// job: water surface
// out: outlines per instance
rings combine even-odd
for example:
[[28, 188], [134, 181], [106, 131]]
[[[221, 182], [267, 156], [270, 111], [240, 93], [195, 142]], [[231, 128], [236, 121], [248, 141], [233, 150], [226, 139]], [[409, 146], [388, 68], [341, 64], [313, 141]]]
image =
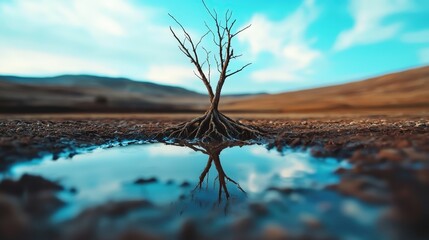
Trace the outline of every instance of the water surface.
[[[99, 149], [68, 158], [64, 157], [54, 161], [46, 159], [18, 165], [11, 169], [9, 174], [16, 178], [25, 173], [40, 175], [48, 179], [58, 181], [68, 189], [72, 188], [76, 189], [75, 194], [65, 190], [60, 195], [68, 204], [53, 216], [54, 221], [62, 221], [74, 217], [84, 209], [108, 202], [135, 199], [146, 199], [176, 218], [197, 218], [204, 216], [214, 218], [218, 228], [223, 225], [228, 225], [247, 217], [258, 215], [256, 229], [268, 226], [279, 226], [293, 229], [297, 231], [305, 231], [306, 224], [323, 222], [325, 231], [350, 239], [359, 235], [377, 236], [377, 231], [373, 226], [380, 212], [377, 208], [365, 205], [353, 199], [346, 198], [324, 188], [338, 181], [338, 176], [333, 172], [340, 167], [349, 167], [345, 161], [329, 158], [314, 158], [308, 152], [288, 150], [281, 152], [269, 150], [260, 145], [253, 145], [229, 147], [222, 146], [215, 148], [208, 146], [179, 146], [157, 143], [122, 146], [105, 149]], [[142, 184], [135, 184], [138, 179], [144, 181], [153, 180]], [[223, 179], [225, 185], [221, 188]]]

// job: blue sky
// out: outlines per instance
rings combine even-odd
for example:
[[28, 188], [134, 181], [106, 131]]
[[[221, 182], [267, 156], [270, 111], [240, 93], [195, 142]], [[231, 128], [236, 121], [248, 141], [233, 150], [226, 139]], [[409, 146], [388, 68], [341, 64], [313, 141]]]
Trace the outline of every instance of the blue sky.
[[[243, 53], [243, 57], [237, 60], [233, 68], [252, 61], [251, 66], [227, 81], [224, 88], [224, 93], [263, 92], [279, 92], [342, 83], [429, 64], [429, 1], [425, 0], [272, 0], [258, 1], [206, 0], [207, 5], [221, 13], [231, 9], [240, 26], [252, 24], [251, 28], [239, 35], [233, 44], [237, 52]], [[140, 0], [0, 0], [0, 73], [27, 76], [49, 76], [63, 74], [90, 74], [127, 77], [133, 79], [179, 86], [203, 92], [205, 88], [193, 74], [193, 66], [179, 50], [168, 29], [169, 25], [175, 26], [173, 20], [168, 17], [168, 13], [173, 14], [196, 38], [205, 32], [204, 20], [210, 21], [200, 0]], [[209, 38], [204, 44], [209, 48], [213, 47]]]

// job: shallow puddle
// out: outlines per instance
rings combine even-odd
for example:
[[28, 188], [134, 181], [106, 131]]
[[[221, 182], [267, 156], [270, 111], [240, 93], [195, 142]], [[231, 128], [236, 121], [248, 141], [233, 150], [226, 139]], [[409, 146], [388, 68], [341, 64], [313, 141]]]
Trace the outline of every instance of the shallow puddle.
[[222, 230], [238, 224], [248, 218], [252, 223], [251, 232], [270, 228], [287, 229], [293, 233], [300, 234], [314, 228], [323, 235], [340, 237], [345, 239], [376, 238], [381, 236], [375, 224], [380, 214], [380, 209], [340, 195], [332, 191], [326, 190], [325, 186], [338, 182], [338, 176], [333, 172], [340, 167], [348, 167], [347, 162], [329, 158], [314, 158], [307, 152], [288, 150], [281, 153], [274, 150], [267, 150], [264, 146], [253, 145], [229, 147], [221, 146], [180, 146], [157, 143], [121, 146], [79, 154], [71, 158], [60, 158], [55, 161], [44, 159], [18, 165], [9, 170], [9, 177], [18, 178], [25, 173], [42, 176], [48, 179], [57, 181], [68, 189], [75, 189], [76, 191], [64, 191], [59, 195], [67, 204], [52, 217], [55, 222], [61, 222], [75, 217], [85, 209], [109, 202], [116, 202], [135, 199], [146, 199], [155, 205], [154, 209], [141, 212], [140, 218], [149, 219], [164, 219], [162, 224], [156, 221], [145, 221], [146, 227], [156, 232], [175, 232], [183, 219], [210, 219], [211, 224], [202, 229], [205, 233], [226, 234]]

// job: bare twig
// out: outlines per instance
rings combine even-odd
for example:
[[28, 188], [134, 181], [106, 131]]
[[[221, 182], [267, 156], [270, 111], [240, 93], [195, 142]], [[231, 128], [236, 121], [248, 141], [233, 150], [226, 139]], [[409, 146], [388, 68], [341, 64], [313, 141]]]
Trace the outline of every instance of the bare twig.
[[250, 63], [247, 64], [243, 66], [239, 69], [226, 75], [226, 79], [227, 78], [241, 71], [245, 68], [249, 66], [250, 65], [252, 64]]
[[234, 37], [244, 31], [251, 27], [251, 24], [248, 25], [240, 30], [233, 34], [231, 35]]
[[[211, 102], [214, 98], [214, 94], [211, 86], [209, 81], [202, 68], [202, 66], [199, 62], [197, 50], [198, 45], [199, 45], [203, 39], [209, 32], [208, 32], [202, 36], [197, 44], [197, 45], [195, 45], [189, 33], [188, 33], [180, 22], [170, 14], [168, 15], [179, 25], [183, 32], [185, 36], [185, 40], [181, 42], [174, 30], [170, 26], [170, 30], [175, 38], [179, 44], [179, 48], [191, 61], [191, 63], [193, 63], [197, 69], [199, 76], [196, 74], [198, 78], [202, 80], [208, 92], [210, 100]], [[191, 46], [193, 55], [190, 51], [185, 45], [186, 41], [187, 39]]]

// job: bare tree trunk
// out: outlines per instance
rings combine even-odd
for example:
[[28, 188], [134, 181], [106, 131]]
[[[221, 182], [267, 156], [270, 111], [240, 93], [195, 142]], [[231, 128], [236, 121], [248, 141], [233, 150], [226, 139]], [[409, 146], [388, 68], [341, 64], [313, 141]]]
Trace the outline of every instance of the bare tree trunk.
[[[215, 10], [211, 11], [203, 1], [204, 6], [214, 22], [215, 29], [213, 30], [206, 24], [208, 32], [201, 37], [198, 42], [194, 42], [190, 35], [179, 21], [170, 15], [172, 19], [176, 22], [183, 32], [183, 41], [170, 26], [170, 30], [177, 41], [179, 45], [179, 49], [186, 55], [198, 70], [193, 72], [203, 83], [207, 89], [211, 105], [207, 112], [202, 116], [172, 128], [170, 128], [165, 131], [169, 140], [181, 139], [204, 141], [246, 140], [259, 138], [262, 135], [260, 131], [250, 126], [246, 126], [233, 120], [219, 112], [219, 104], [221, 96], [221, 92], [226, 79], [240, 72], [245, 68], [251, 64], [249, 63], [234, 71], [230, 71], [229, 67], [232, 60], [241, 57], [233, 53], [232, 42], [233, 38], [251, 26], [249, 25], [235, 32], [232, 30], [236, 20], [231, 19], [233, 12], [227, 11], [223, 19], [219, 16]], [[218, 51], [218, 55], [213, 55], [219, 76], [215, 93], [210, 83], [211, 75], [211, 66], [210, 62], [211, 52], [202, 47], [206, 54], [203, 60], [199, 54], [199, 46], [203, 39], [210, 33], [213, 37], [213, 41]], [[207, 74], [202, 70], [206, 63], [208, 72]]]

